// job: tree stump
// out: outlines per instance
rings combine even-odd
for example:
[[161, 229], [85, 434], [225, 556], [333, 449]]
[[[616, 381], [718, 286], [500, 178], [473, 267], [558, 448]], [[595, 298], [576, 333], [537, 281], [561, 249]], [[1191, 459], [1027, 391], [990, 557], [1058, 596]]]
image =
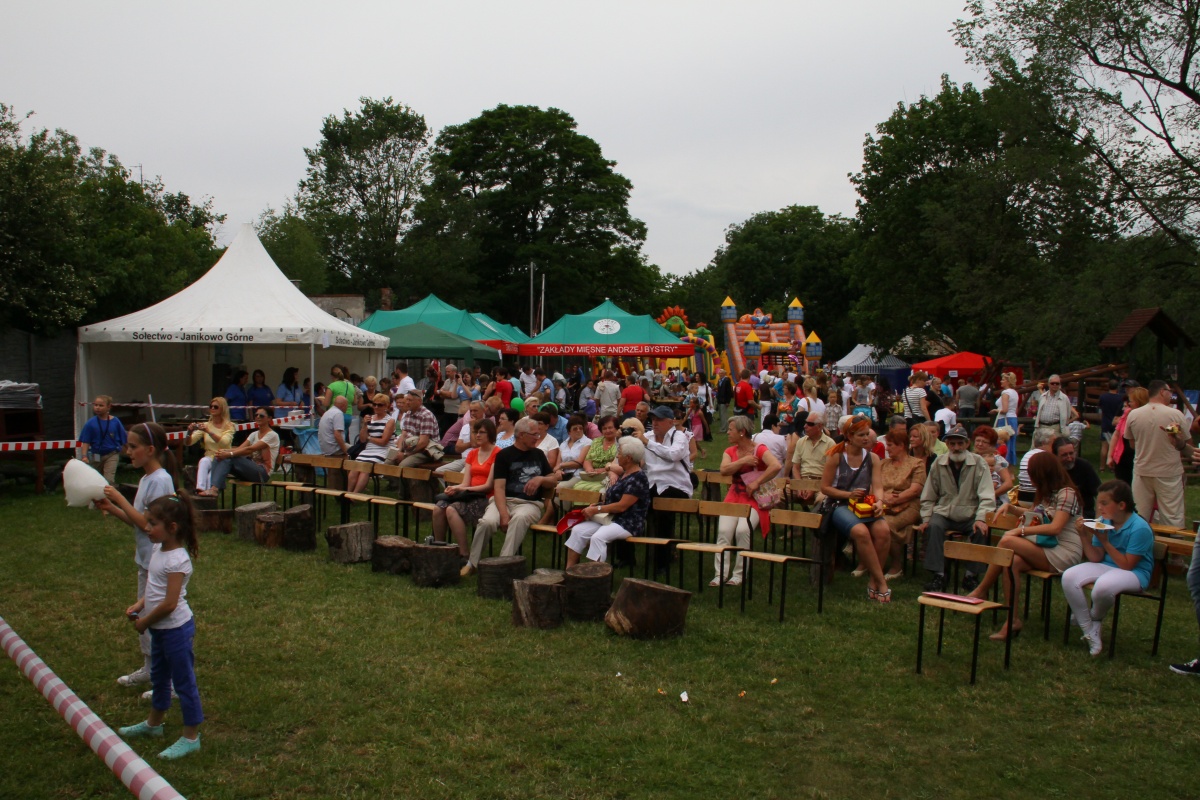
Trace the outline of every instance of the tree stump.
[[558, 569], [542, 568], [535, 569], [533, 574], [542, 575], [552, 575], [563, 576], [565, 571]]
[[399, 536], [382, 536], [375, 540], [372, 547], [371, 558], [373, 572], [386, 572], [390, 574], [406, 574], [411, 572], [412, 556], [416, 543], [410, 538]]
[[683, 635], [691, 593], [671, 586], [643, 579], [627, 578], [621, 584], [611, 607], [604, 617], [607, 626], [618, 634], [635, 638], [665, 638]]
[[285, 523], [283, 542], [284, 549], [291, 551], [310, 551], [316, 549], [316, 522], [313, 512], [313, 507], [309, 504], [300, 504], [284, 511]]
[[563, 623], [566, 590], [563, 573], [547, 574], [539, 571], [523, 580], [513, 580], [512, 621], [515, 626], [542, 629], [556, 628]]
[[512, 600], [513, 595], [513, 582], [524, 578], [527, 574], [526, 559], [522, 556], [484, 558], [479, 561], [478, 569], [477, 595], [484, 598]]
[[310, 486], [316, 484], [316, 474], [315, 469], [312, 465], [306, 464], [298, 464], [292, 463], [292, 470], [293, 479]]
[[415, 585], [423, 587], [436, 587], [457, 585], [460, 580], [461, 559], [457, 547], [452, 545], [434, 545], [416, 544], [412, 551], [412, 577]]
[[185, 465], [181, 471], [182, 488], [189, 493], [194, 495], [196, 490], [197, 468], [195, 465]]
[[197, 524], [201, 532], [216, 531], [227, 534], [232, 532], [234, 520], [234, 509], [197, 509]]
[[235, 510], [235, 525], [239, 538], [252, 543], [256, 540], [255, 534], [256, 524], [258, 515], [275, 512], [278, 508], [274, 501], [266, 501], [242, 505]]
[[603, 619], [611, 604], [612, 566], [605, 562], [587, 562], [578, 564], [566, 570], [563, 581], [566, 589], [566, 611], [569, 618], [578, 621], [597, 621]]
[[258, 515], [255, 521], [254, 541], [261, 546], [271, 549], [282, 545], [285, 531], [285, 516], [281, 513], [272, 512]]
[[367, 520], [353, 523], [329, 526], [325, 535], [328, 545], [328, 557], [330, 561], [346, 564], [373, 561], [374, 529], [373, 524]]

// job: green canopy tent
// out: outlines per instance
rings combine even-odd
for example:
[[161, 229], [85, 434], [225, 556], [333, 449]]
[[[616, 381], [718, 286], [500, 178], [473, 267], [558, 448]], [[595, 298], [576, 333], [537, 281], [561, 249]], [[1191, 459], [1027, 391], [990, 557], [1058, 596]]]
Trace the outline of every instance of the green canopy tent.
[[540, 334], [519, 347], [520, 354], [530, 356], [614, 356], [686, 357], [694, 355], [696, 346], [681, 340], [666, 330], [648, 315], [632, 315], [608, 300], [584, 314], [565, 315]]
[[501, 360], [501, 355], [497, 350], [462, 336], [419, 322], [379, 332], [383, 336], [389, 337], [390, 343], [387, 350], [387, 357], [393, 359], [406, 358], [435, 358], [460, 360], [468, 367], [473, 367], [477, 360], [495, 362]]
[[405, 309], [374, 312], [361, 323], [359, 327], [378, 334], [400, 326], [423, 323], [486, 345], [510, 355], [516, 355], [519, 340], [502, 328], [485, 324], [466, 311], [453, 307], [431, 294], [421, 301]]

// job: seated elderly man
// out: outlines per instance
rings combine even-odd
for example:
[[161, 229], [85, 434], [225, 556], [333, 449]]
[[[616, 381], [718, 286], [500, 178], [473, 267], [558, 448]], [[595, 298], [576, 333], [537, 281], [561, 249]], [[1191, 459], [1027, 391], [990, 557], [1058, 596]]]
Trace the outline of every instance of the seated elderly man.
[[461, 574], [465, 577], [474, 573], [489, 541], [498, 527], [506, 532], [501, 552], [504, 557], [516, 555], [530, 526], [540, 519], [544, 510], [541, 494], [542, 490], [555, 487], [561, 475], [553, 471], [544, 452], [536, 446], [541, 434], [538, 423], [529, 418], [523, 418], [516, 423], [514, 445], [499, 451], [492, 466], [493, 495], [475, 531], [467, 564], [462, 569]]
[[[933, 461], [921, 494], [920, 516], [923, 521], [915, 530], [928, 532], [924, 564], [931, 575], [924, 591], [942, 591], [946, 589], [944, 543], [949, 532], [965, 533], [974, 544], [986, 544], [988, 532], [987, 517], [996, 507], [991, 471], [983, 457], [968, 451], [968, 435], [963, 425], [956, 425], [943, 437], [949, 451]], [[966, 590], [974, 589], [979, 583], [979, 564], [971, 564], [962, 584]]]
[[[803, 425], [803, 435], [796, 443], [793, 452], [791, 478], [796, 479], [821, 479], [824, 473], [827, 452], [836, 442], [826, 433], [824, 412], [814, 412], [807, 415]], [[817, 490], [797, 492], [796, 498], [807, 508], [822, 500], [823, 496]]]
[[[436, 460], [428, 451], [431, 444], [440, 444], [438, 423], [433, 413], [422, 404], [422, 391], [414, 390], [404, 396], [401, 407], [406, 413], [402, 416], [394, 442], [394, 446], [389, 451], [387, 462], [410, 468], [427, 466]], [[434, 493], [434, 485], [430, 482], [404, 480], [401, 487], [407, 487], [407, 499], [431, 504]]]

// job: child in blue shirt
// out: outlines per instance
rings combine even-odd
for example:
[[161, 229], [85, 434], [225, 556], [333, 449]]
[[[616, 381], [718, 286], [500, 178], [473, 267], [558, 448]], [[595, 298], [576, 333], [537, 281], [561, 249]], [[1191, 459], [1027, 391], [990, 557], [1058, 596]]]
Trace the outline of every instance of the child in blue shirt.
[[119, 419], [112, 416], [112, 397], [105, 395], [98, 395], [92, 403], [94, 414], [84, 425], [79, 436], [80, 460], [98, 462], [100, 470], [110, 485], [114, 485], [115, 475], [121, 453], [126, 445], [127, 433]]
[[[1154, 534], [1148, 523], [1135, 512], [1133, 494], [1130, 486], [1122, 480], [1111, 480], [1099, 486], [1096, 507], [1100, 518], [1094, 522], [1110, 526], [1093, 530], [1094, 536], [1086, 536], [1082, 521], [1078, 522], [1085, 561], [1066, 570], [1062, 576], [1063, 589], [1076, 621], [1089, 645], [1090, 654], [1095, 657], [1102, 652], [1101, 623], [1119, 594], [1143, 591], [1149, 586], [1154, 560]], [[1092, 584], [1091, 607], [1082, 589]]]

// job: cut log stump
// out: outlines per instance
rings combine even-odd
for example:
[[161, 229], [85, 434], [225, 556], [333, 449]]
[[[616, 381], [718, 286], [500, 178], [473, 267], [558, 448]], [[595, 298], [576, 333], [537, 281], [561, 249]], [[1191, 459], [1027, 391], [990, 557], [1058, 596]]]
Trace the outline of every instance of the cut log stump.
[[540, 570], [526, 579], [513, 581], [512, 621], [515, 626], [542, 629], [556, 628], [562, 624], [564, 619], [566, 589], [563, 574], [547, 574]]
[[416, 544], [412, 552], [412, 577], [415, 585], [423, 587], [437, 587], [457, 585], [460, 580], [461, 559], [456, 546]]
[[416, 544], [412, 539], [400, 536], [383, 536], [374, 541], [371, 554], [372, 572], [386, 572], [392, 574], [406, 574], [411, 572], [412, 554]]
[[665, 638], [683, 635], [691, 592], [653, 581], [627, 577], [621, 584], [611, 607], [604, 617], [607, 626], [618, 634], [635, 638]]
[[370, 520], [351, 523], [329, 526], [325, 534], [328, 545], [328, 557], [330, 561], [346, 564], [373, 561], [374, 527]]
[[283, 513], [273, 512], [258, 515], [255, 521], [255, 532], [254, 539], [258, 545], [268, 548], [276, 548], [282, 545], [284, 536], [285, 520]]
[[272, 501], [260, 502], [245, 504], [235, 509], [235, 525], [237, 533], [240, 539], [250, 542], [256, 541], [256, 524], [258, 515], [277, 512], [277, 504]]
[[566, 589], [566, 610], [569, 618], [578, 621], [598, 621], [603, 619], [611, 604], [612, 574], [612, 566], [605, 562], [587, 562], [574, 565], [565, 571], [564, 582]]
[[191, 500], [194, 509], [198, 512], [204, 510], [212, 510], [218, 508], [217, 501], [218, 497], [199, 495], [192, 495]]
[[228, 534], [232, 531], [234, 520], [234, 509], [222, 509], [218, 507], [218, 498], [206, 496], [192, 496], [193, 506], [196, 512], [198, 529], [203, 532], [216, 531]]
[[289, 551], [310, 551], [316, 549], [316, 523], [311, 504], [300, 504], [288, 509], [283, 512], [285, 523], [282, 546]]
[[511, 600], [513, 596], [513, 582], [524, 578], [527, 573], [526, 559], [522, 556], [511, 556], [509, 557], [495, 557], [481, 559], [478, 565], [477, 595], [482, 598]]

